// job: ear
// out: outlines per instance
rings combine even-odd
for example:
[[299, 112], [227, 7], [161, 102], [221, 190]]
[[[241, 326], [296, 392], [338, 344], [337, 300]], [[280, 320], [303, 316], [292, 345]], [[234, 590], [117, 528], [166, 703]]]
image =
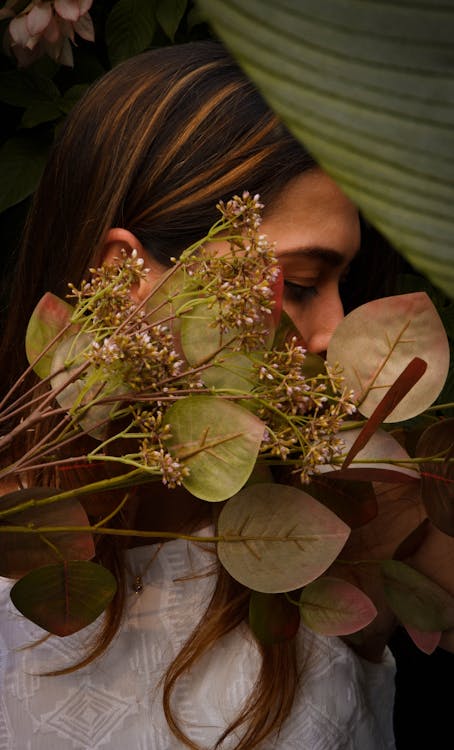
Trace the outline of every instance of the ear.
[[128, 230], [119, 227], [115, 227], [108, 230], [103, 246], [102, 253], [101, 262], [109, 264], [115, 264], [120, 260], [122, 248], [129, 254], [135, 249], [139, 257], [143, 259], [144, 263], [144, 267], [150, 269], [147, 275], [131, 291], [131, 295], [136, 302], [139, 302], [147, 296], [151, 289], [163, 271], [158, 269], [156, 263], [145, 249], [137, 237]]

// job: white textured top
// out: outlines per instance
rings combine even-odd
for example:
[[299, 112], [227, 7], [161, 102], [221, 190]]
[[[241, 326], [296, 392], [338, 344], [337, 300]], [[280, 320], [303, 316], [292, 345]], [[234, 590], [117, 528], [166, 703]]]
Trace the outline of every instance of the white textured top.
[[[143, 594], [130, 594], [124, 623], [107, 653], [86, 668], [64, 676], [42, 677], [40, 673], [74, 663], [86, 650], [86, 643], [96, 629], [95, 624], [68, 638], [49, 637], [43, 644], [19, 650], [43, 637], [43, 631], [23, 618], [9, 601], [10, 580], [0, 578], [0, 750], [182, 750], [184, 746], [169, 731], [163, 714], [160, 678], [204, 612], [214, 584], [214, 576], [191, 577], [211, 568], [213, 556], [200, 546], [180, 540], [165, 543], [145, 576]], [[389, 750], [393, 748], [392, 711], [394, 696], [394, 663], [389, 650], [379, 666], [359, 659], [340, 639], [321, 637], [302, 627], [297, 637], [302, 676], [293, 709], [278, 738], [270, 738], [261, 747], [265, 750]], [[177, 713], [192, 740], [210, 750], [252, 689], [261, 659], [245, 624], [224, 637], [177, 686], [174, 696]], [[142, 573], [157, 546], [130, 549], [129, 565], [135, 574]], [[227, 750], [235, 745], [231, 738], [221, 746]]]

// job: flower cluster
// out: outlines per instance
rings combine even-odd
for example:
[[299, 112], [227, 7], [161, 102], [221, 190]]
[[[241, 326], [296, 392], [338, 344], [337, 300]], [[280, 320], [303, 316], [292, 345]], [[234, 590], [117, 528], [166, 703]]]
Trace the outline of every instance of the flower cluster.
[[320, 465], [331, 462], [334, 457], [342, 454], [344, 445], [337, 435], [344, 419], [356, 411], [352, 392], [344, 387], [341, 373], [332, 369], [317, 356], [310, 362], [306, 353], [294, 336], [282, 350], [274, 350], [264, 353], [263, 361], [256, 364], [260, 382], [254, 393], [260, 400], [259, 416], [266, 422], [267, 428], [261, 449], [263, 453], [285, 460], [294, 454], [296, 458], [294, 471], [299, 473], [302, 483], [308, 483], [312, 475], [316, 474]]
[[165, 326], [161, 325], [149, 327], [139, 317], [138, 324], [134, 330], [127, 329], [123, 332], [116, 332], [105, 338], [101, 344], [95, 341], [86, 356], [97, 366], [103, 369], [108, 377], [113, 378], [118, 375], [119, 380], [134, 391], [154, 390], [161, 388], [170, 380], [177, 378], [181, 373], [183, 361], [174, 348], [174, 339]]
[[[149, 273], [136, 251], [122, 252], [118, 262], [91, 269], [91, 278], [82, 281], [78, 288], [71, 284], [68, 297], [76, 302], [62, 328], [63, 340], [56, 344], [49, 373], [58, 405], [69, 412], [72, 434], [82, 431], [99, 441], [86, 460], [117, 460], [159, 477], [168, 487], [176, 487], [190, 474], [186, 460], [225, 460], [219, 452], [228, 443], [228, 460], [237, 452], [239, 463], [251, 449], [251, 465], [258, 459], [267, 462], [288, 461], [304, 482], [341, 451], [342, 444], [337, 435], [343, 419], [355, 411], [351, 393], [343, 387], [341, 373], [332, 371], [320, 357], [307, 354], [294, 337], [282, 347], [272, 347], [276, 324], [274, 307], [282, 290], [276, 286], [280, 273], [273, 246], [259, 233], [261, 219], [259, 198], [246, 193], [218, 206], [222, 217], [201, 242], [189, 249], [140, 303], [135, 302], [133, 290]], [[199, 304], [218, 306], [210, 321], [221, 337], [228, 333], [218, 349], [204, 332], [200, 337]], [[228, 251], [215, 254], [211, 242], [218, 237], [227, 242]], [[221, 365], [232, 348], [242, 351], [242, 358], [230, 360], [224, 370]], [[256, 442], [240, 447], [235, 444], [251, 431], [257, 434]], [[235, 404], [233, 415], [223, 422], [223, 400]], [[245, 376], [238, 377], [237, 362], [245, 367]], [[218, 415], [225, 432], [216, 433]], [[61, 434], [66, 442], [71, 436], [66, 426]], [[236, 418], [243, 427], [231, 430]], [[46, 317], [38, 322], [42, 330]]]
[[[0, 512], [3, 549], [1, 575], [17, 574], [17, 549], [25, 564], [18, 586], [28, 587], [30, 602], [12, 592], [13, 601], [29, 619], [59, 635], [66, 635], [95, 620], [103, 607], [68, 621], [68, 596], [80, 595], [80, 580], [70, 581], [58, 600], [61, 614], [51, 622], [42, 604], [56, 576], [68, 578], [59, 546], [64, 532], [81, 523], [85, 510], [77, 498], [88, 497], [92, 511], [97, 494], [114, 490], [115, 507], [92, 526], [93, 535], [118, 534], [118, 523], [112, 524], [141, 484], [160, 481], [170, 490], [181, 485], [200, 501], [225, 502], [217, 521], [218, 560], [236, 581], [261, 594], [302, 591], [299, 601], [291, 599], [316, 632], [344, 635], [368, 626], [377, 610], [367, 593], [347, 582], [357, 574], [345, 567], [358, 541], [347, 547], [348, 536], [369, 523], [383, 523], [380, 495], [373, 486], [376, 478], [395, 483], [416, 473], [404, 448], [386, 431], [378, 429], [380, 419], [400, 421], [407, 392], [420, 384], [426, 363], [395, 344], [404, 331], [437, 361], [441, 390], [449, 361], [449, 344], [441, 341], [440, 320], [422, 294], [374, 301], [349, 314], [335, 331], [325, 360], [301, 347], [289, 317], [279, 315], [282, 298], [282, 281], [273, 248], [260, 233], [260, 202], [246, 193], [220, 206], [221, 219], [170, 268], [138, 303], [135, 292], [148, 273], [136, 252], [122, 252], [118, 262], [92, 270], [90, 279], [70, 288], [71, 305], [48, 292], [36, 306], [26, 335], [26, 357], [43, 383], [11, 389], [0, 411], [0, 419], [9, 425], [0, 438], [0, 449], [14, 456], [14, 462], [0, 468], [0, 477], [20, 485], [25, 475], [28, 486], [7, 496]], [[415, 611], [415, 595], [431, 613], [429, 623], [431, 648], [454, 623], [452, 596], [438, 605], [441, 589], [397, 559], [377, 561], [377, 578], [393, 612], [421, 641], [420, 614]], [[452, 468], [452, 423], [448, 418], [434, 424], [429, 414], [430, 426], [415, 442], [416, 459], [424, 469], [420, 506], [411, 538], [426, 513], [452, 538], [453, 514], [447, 514]], [[87, 600], [97, 601], [106, 584], [107, 570], [93, 564], [93, 539], [84, 532], [77, 543], [86, 587]], [[366, 330], [380, 323], [389, 351], [379, 344], [360, 348], [354, 338], [359, 328]], [[145, 527], [135, 531], [129, 526], [121, 532], [153, 538], [179, 536], [173, 532]], [[414, 416], [415, 403], [426, 397], [424, 384], [403, 411], [404, 419]], [[327, 573], [341, 553], [346, 582]], [[353, 391], [359, 380], [362, 391], [356, 394], [359, 414], [370, 419], [347, 420], [356, 410]], [[379, 537], [381, 525], [364, 532], [364, 539]], [[349, 475], [356, 485], [343, 488], [352, 462], [358, 462]], [[375, 557], [366, 550], [352, 566]], [[41, 563], [39, 585], [34, 575], [35, 558]], [[61, 478], [70, 470], [69, 495]], [[252, 592], [250, 613], [253, 629], [255, 598]], [[71, 508], [58, 506], [69, 499]], [[385, 370], [383, 384], [376, 379]], [[391, 555], [397, 549], [393, 535]], [[316, 476], [327, 469], [328, 477]]]
[[273, 246], [264, 235], [258, 234], [261, 221], [259, 195], [251, 196], [246, 190], [241, 197], [235, 196], [226, 203], [220, 202], [217, 206], [229, 228], [229, 232], [216, 238], [228, 242], [228, 252], [214, 254], [209, 245], [200, 249], [195, 259], [191, 256], [183, 262], [188, 274], [202, 280], [207, 294], [212, 296], [211, 305], [217, 309], [213, 324], [223, 334], [233, 338], [232, 348], [236, 350], [253, 348], [264, 344], [271, 327], [270, 316], [275, 305], [275, 287], [281, 273]]
[[58, 63], [69, 66], [73, 66], [73, 54], [70, 42], [75, 43], [75, 34], [88, 41], [94, 41], [94, 30], [92, 20], [88, 12], [94, 0], [33, 0], [23, 7], [24, 3], [19, 0], [7, 0], [4, 7], [0, 12], [0, 18], [11, 18], [5, 40], [5, 45], [16, 57], [20, 65], [27, 66], [46, 53]]
[[184, 478], [190, 475], [189, 468], [180, 463], [175, 457], [171, 455], [165, 447], [165, 442], [171, 437], [171, 429], [169, 424], [163, 424], [163, 411], [158, 407], [154, 413], [149, 409], [133, 409], [134, 419], [133, 425], [138, 429], [140, 434], [139, 451], [137, 457], [142, 464], [161, 475], [163, 484], [172, 489], [182, 484]]
[[72, 317], [75, 323], [89, 315], [93, 324], [100, 324], [107, 330], [111, 328], [118, 330], [119, 326], [125, 323], [136, 314], [137, 308], [131, 297], [131, 288], [147, 276], [148, 269], [144, 268], [144, 263], [142, 258], [138, 256], [137, 250], [133, 250], [129, 256], [125, 250], [121, 250], [120, 263], [113, 265], [104, 263], [100, 268], [90, 268], [91, 279], [82, 281], [80, 288], [76, 288], [71, 282], [69, 285], [70, 291], [67, 295], [69, 299], [75, 299], [77, 303], [76, 314]]

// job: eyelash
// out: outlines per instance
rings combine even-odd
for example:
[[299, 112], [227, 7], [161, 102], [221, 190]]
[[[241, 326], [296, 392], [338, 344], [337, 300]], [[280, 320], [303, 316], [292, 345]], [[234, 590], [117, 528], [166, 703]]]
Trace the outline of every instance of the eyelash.
[[296, 302], [300, 302], [307, 299], [315, 296], [318, 294], [316, 286], [306, 286], [302, 285], [289, 281], [284, 281], [284, 285], [287, 291], [287, 295], [292, 301]]

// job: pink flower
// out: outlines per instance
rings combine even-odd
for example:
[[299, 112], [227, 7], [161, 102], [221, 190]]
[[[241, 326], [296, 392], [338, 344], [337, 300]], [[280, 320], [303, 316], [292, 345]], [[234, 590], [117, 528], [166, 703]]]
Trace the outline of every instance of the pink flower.
[[13, 52], [21, 66], [28, 65], [36, 59], [46, 54], [56, 61], [64, 65], [73, 66], [73, 54], [70, 41], [75, 45], [75, 34], [89, 41], [94, 41], [94, 30], [92, 20], [88, 12], [91, 7], [93, 0], [33, 0], [17, 16], [14, 9], [19, 0], [8, 0], [0, 14], [0, 18], [12, 17], [7, 33], [6, 45]]

